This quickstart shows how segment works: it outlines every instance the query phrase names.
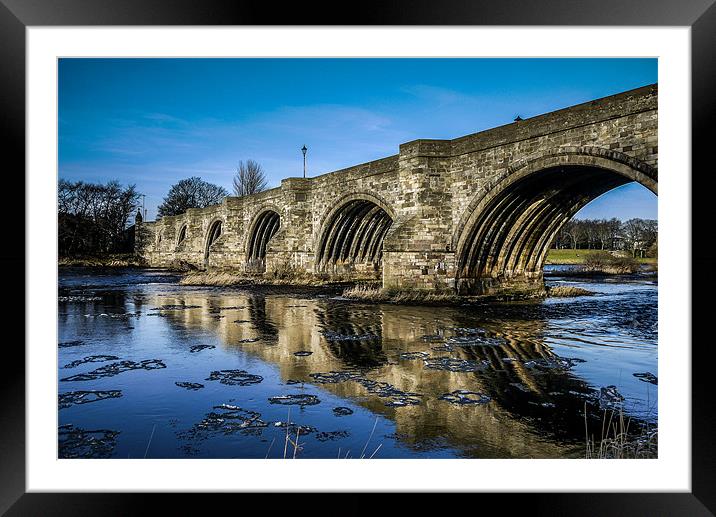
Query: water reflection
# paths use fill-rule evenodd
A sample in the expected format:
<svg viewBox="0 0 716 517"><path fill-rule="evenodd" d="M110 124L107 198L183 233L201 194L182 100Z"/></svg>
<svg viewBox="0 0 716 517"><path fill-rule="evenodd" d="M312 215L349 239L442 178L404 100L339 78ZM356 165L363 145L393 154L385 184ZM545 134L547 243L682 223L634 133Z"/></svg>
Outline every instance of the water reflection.
<svg viewBox="0 0 716 517"><path fill-rule="evenodd" d="M649 370L656 373L656 342L649 316L656 311L656 289L643 284L640 290L623 289L584 302L513 304L484 307L431 308L357 304L334 297L188 288L172 285L146 284L142 286L93 289L102 301L60 304L60 335L65 339L93 336L93 342L83 353L123 349L134 354L148 346L159 359L170 353L166 369L146 376L146 387L159 395L161 403L151 406L156 418L197 422L215 422L217 406L231 400L242 411L260 415L266 424L232 439L230 452L216 441L211 452L182 442L187 432L168 433L164 439L180 443L163 447L162 458L177 455L264 457L270 432L288 415L268 399L301 394L324 402L294 409L304 424L324 433L307 435L302 457L335 457L338 446L358 448L378 416L380 420L382 457L582 457L586 407L590 424L598 426L603 412L598 398L600 387L615 383L628 402L626 409L636 416L655 419L656 386L649 391L632 373ZM211 372L238 367L263 377L260 385L232 389L205 381ZM92 407L91 421L105 428L101 406L128 400L127 389L124 397L60 411L61 423L77 423L88 415L80 411ZM485 396L489 402L477 404L451 403L445 395L462 390ZM346 406L356 413L339 421L348 428L336 430L335 406ZM174 386L177 381L205 383L208 387L189 392ZM147 414L146 401L131 401L133 414ZM216 343L217 349L192 353L189 348L204 343ZM78 359L76 348L59 349L61 358ZM624 349L606 358L601 351L618 343ZM186 396L196 397L192 412L183 405ZM338 377L319 377L330 372L344 372ZM72 422L62 417L74 410ZM617 369L620 383L611 381ZM161 376L171 375L159 387ZM579 322L598 323L587 328Z"/></svg>

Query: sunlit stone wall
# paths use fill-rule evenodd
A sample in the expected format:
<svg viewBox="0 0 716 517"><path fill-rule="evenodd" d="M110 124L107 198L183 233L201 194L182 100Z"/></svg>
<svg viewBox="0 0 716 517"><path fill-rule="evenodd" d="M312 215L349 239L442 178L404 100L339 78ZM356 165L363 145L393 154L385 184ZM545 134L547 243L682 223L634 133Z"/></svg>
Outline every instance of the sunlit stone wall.
<svg viewBox="0 0 716 517"><path fill-rule="evenodd" d="M372 265L337 262L319 269L316 250L332 224L341 224L333 215L342 204L364 198L387 212L393 222L382 243L383 253L379 271L386 288L455 289L463 243L482 205L498 194L512 177L525 176L546 167L562 166L602 168L640 182L656 194L658 179L658 146L657 142L658 86L652 85L452 140L418 140L400 145L399 154L312 178L286 178L278 188L242 198L227 197L222 204L137 225L137 252L153 266L170 266L182 260L199 268L246 270L248 244L258 216L265 210L275 210L280 216L280 228L268 243L265 260L267 270L288 266L311 274L365 277L371 271ZM209 231L215 221L222 221L220 238L208 246ZM541 281L541 272L517 280ZM344 222L345 231L359 231L358 226ZM179 243L179 237L186 224L186 238Z"/></svg>

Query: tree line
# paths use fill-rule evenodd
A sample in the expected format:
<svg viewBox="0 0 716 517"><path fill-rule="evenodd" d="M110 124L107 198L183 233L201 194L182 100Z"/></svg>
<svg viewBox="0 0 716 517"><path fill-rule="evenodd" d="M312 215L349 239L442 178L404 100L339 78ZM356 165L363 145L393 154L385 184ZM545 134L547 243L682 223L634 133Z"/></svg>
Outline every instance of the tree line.
<svg viewBox="0 0 716 517"><path fill-rule="evenodd" d="M656 255L656 250L658 238L658 225L656 220L635 218L624 221L614 218L610 219L576 219L568 221L559 231L552 248L562 249L624 250L630 252L633 256Z"/></svg>
<svg viewBox="0 0 716 517"><path fill-rule="evenodd" d="M79 181L75 182L61 179L58 184L58 253L62 257L130 252L133 246L133 233L129 226L132 215L138 208L141 195L134 184L123 186L116 179L105 184ZM158 217L182 214L189 208L202 208L220 203L229 193L225 188L205 181L198 176L181 180L172 186L158 209ZM252 159L246 162L240 161L233 182L235 195L240 196L252 194L266 189L267 181L262 166Z"/></svg>
<svg viewBox="0 0 716 517"><path fill-rule="evenodd" d="M105 184L80 182L72 182L61 179L58 185L58 251L61 256L87 255L127 251L131 237L126 230L131 216L137 207L140 196L134 185L122 186L118 181L111 181Z"/></svg>
<svg viewBox="0 0 716 517"><path fill-rule="evenodd" d="M158 209L158 217L178 215L191 208L203 208L220 203L229 193L225 188L205 181L198 177L191 177L180 181L172 186ZM256 161L250 159L246 162L240 161L233 179L234 194L239 197L260 192L267 188L267 180L262 166Z"/></svg>

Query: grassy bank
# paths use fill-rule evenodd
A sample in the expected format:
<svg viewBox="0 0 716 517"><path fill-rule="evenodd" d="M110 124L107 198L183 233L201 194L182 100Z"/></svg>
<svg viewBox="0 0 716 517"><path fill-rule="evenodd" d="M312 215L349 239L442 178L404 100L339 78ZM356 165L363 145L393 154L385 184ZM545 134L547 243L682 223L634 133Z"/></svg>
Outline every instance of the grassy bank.
<svg viewBox="0 0 716 517"><path fill-rule="evenodd" d="M357 280L352 280L339 276L334 276L326 278L322 278L306 272L288 269L283 269L262 274L248 274L242 271L236 270L189 271L184 273L179 283L183 285L210 286L226 287L240 285L309 286L315 287L324 286L337 286L353 283Z"/></svg>
<svg viewBox="0 0 716 517"><path fill-rule="evenodd" d="M140 258L133 254L107 254L109 255L93 256L60 257L58 260L58 265L64 267L147 267L147 264Z"/></svg>
<svg viewBox="0 0 716 517"><path fill-rule="evenodd" d="M571 286L555 286L553 287L546 287L547 295L549 297L557 298L561 298L583 296L591 296L597 293L582 288Z"/></svg>
<svg viewBox="0 0 716 517"><path fill-rule="evenodd" d="M374 303L388 303L408 305L428 305L436 306L472 303L478 304L493 301L505 301L513 299L541 298L544 293L515 298L504 295L491 295L461 296L448 291L398 290L384 289L378 284L358 284L345 289L341 295L345 298L358 301ZM546 289L546 297L566 297L589 296L596 293L581 288L566 286L559 286Z"/></svg>
<svg viewBox="0 0 716 517"><path fill-rule="evenodd" d="M284 285L307 286L316 286L327 285L327 282L317 278L306 275L294 276L290 278L270 277L265 277L261 275L249 275L243 272L223 270L221 271L191 271L184 274L179 283L183 285L210 286L228 287L238 285Z"/></svg>
<svg viewBox="0 0 716 517"><path fill-rule="evenodd" d="M354 300L377 303L415 304L426 305L443 305L459 303L471 299L466 297L462 297L450 292L445 292L414 290L399 290L384 289L378 284L358 284L343 291L343 297Z"/></svg>
<svg viewBox="0 0 716 517"><path fill-rule="evenodd" d="M573 264L578 265L584 264L586 256L598 252L600 250L569 249L550 249L546 259L546 264ZM638 258L634 259L640 264L651 264L656 265L658 259L653 257L647 257L643 258Z"/></svg>

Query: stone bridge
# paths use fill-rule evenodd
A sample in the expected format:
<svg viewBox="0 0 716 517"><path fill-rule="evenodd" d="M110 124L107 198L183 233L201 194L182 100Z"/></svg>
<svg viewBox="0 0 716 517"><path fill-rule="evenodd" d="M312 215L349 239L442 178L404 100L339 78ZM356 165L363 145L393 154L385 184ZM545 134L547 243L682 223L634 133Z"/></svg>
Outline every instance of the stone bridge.
<svg viewBox="0 0 716 517"><path fill-rule="evenodd" d="M658 92L655 84L451 140L417 140L400 145L399 154L316 177L283 179L280 187L245 197L229 197L217 205L137 225L137 250L151 266L164 267L181 260L202 268L228 268L249 273L289 270L333 278L381 278L385 288L451 290L463 294L498 294L543 289L542 270L547 252L561 226L588 202L616 187L635 180L657 194L658 147L657 142Z"/></svg>

